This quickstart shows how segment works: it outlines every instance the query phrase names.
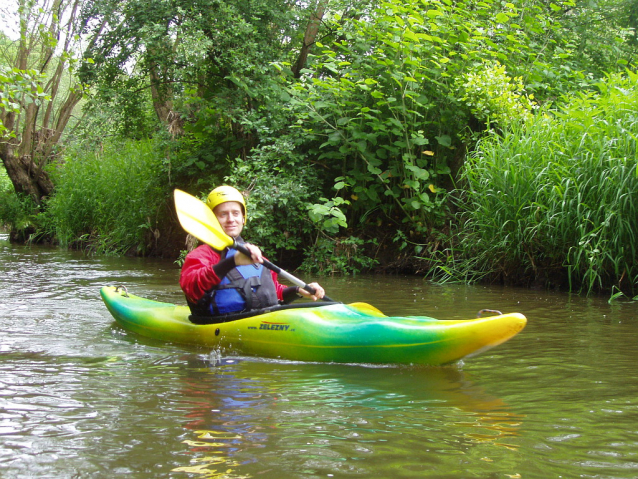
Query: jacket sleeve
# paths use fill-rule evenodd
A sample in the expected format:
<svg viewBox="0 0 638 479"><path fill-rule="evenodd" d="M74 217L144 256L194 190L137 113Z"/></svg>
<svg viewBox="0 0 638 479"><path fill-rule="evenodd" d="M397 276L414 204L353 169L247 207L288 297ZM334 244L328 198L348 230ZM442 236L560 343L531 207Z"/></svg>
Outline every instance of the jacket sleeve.
<svg viewBox="0 0 638 479"><path fill-rule="evenodd" d="M193 303L197 303L204 295L207 291L221 282L221 280L215 272L213 268L220 260L220 254L207 245L201 245L186 256L181 272L180 279L180 285L188 300Z"/></svg>
<svg viewBox="0 0 638 479"><path fill-rule="evenodd" d="M278 282L278 274L271 270L271 274L275 285L278 300L284 300L284 291L287 287L283 285Z"/></svg>

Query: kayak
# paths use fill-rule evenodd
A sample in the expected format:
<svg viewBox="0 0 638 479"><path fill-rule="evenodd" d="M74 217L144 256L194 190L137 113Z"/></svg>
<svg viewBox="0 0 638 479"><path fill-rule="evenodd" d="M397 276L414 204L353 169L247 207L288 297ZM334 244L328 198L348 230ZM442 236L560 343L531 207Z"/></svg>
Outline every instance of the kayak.
<svg viewBox="0 0 638 479"><path fill-rule="evenodd" d="M186 306L154 301L133 295L120 287L109 286L101 288L101 295L107 308L122 328L145 337L177 343L200 345L227 354L237 354L300 361L349 363L442 365L456 362L466 357L478 354L505 342L521 331L526 324L526 317L519 313L502 314L467 320L440 320L424 316L388 317L371 305L364 303L303 303L260 310L254 314L209 320L218 322L207 324L198 324L190 319L190 309Z"/></svg>

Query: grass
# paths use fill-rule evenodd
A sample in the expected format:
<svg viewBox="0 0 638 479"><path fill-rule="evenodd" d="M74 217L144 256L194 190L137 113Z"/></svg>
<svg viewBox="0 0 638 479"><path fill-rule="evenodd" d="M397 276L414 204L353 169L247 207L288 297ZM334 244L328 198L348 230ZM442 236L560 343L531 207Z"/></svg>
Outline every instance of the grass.
<svg viewBox="0 0 638 479"><path fill-rule="evenodd" d="M37 219L39 212L38 206L28 195L16 193L4 166L0 164L0 231L12 232L15 238L25 240L32 240L38 226Z"/></svg>
<svg viewBox="0 0 638 479"><path fill-rule="evenodd" d="M55 174L56 186L55 196L50 200L47 212L50 226L61 245L90 250L100 254L119 254L134 250L138 254L143 254L152 243L166 196L162 183L160 170L161 158L154 149L151 141L121 141L117 144L106 144L98 151L76 151L68 153L64 166Z"/></svg>
<svg viewBox="0 0 638 479"><path fill-rule="evenodd" d="M465 165L459 204L460 208L457 259L449 268L453 276L471 278L486 276L513 284L536 284L548 286L562 286L572 291L587 292L616 289L634 294L638 283L638 178L636 143L638 135L638 76L629 73L625 76L612 76L599 85L600 94L580 95L567 99L563 108L548 115L537 116L531 123L483 140Z"/></svg>

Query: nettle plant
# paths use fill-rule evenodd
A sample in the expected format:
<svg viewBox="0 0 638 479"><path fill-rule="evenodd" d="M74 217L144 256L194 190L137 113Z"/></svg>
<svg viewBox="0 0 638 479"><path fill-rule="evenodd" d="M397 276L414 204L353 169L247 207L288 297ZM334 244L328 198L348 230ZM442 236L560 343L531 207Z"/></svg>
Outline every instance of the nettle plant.
<svg viewBox="0 0 638 479"><path fill-rule="evenodd" d="M478 116L491 121L526 117L534 106L532 97L524 94L521 79L516 77L533 50L525 44L528 12L510 3L433 1L407 0L401 3L381 2L377 8L358 19L333 18L336 42L317 45L318 49L303 77L292 89L291 107L297 119L297 125L314 144L307 153L334 173L336 196L312 207L313 214L325 217L325 227L333 231L347 222L390 224L420 236L440 225L448 213L447 188L466 151L477 138L467 130ZM475 101L469 98L479 92Z"/></svg>
<svg viewBox="0 0 638 479"><path fill-rule="evenodd" d="M460 101L464 102L477 119L486 123L488 127L496 124L502 127L509 125L515 122L525 122L531 119L533 110L537 107L533 94L526 95L522 77L513 78L507 75L505 66L497 61L480 63L474 70L466 72L455 81L455 85Z"/></svg>

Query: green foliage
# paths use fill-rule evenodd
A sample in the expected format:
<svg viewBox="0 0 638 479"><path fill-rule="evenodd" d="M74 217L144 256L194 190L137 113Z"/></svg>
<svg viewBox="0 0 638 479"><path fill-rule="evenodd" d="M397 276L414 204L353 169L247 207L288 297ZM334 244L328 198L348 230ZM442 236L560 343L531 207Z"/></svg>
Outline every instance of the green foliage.
<svg viewBox="0 0 638 479"><path fill-rule="evenodd" d="M145 110L138 107L134 98L144 92L141 99L146 99L149 86L153 88L153 101L158 104L163 102L182 118L190 119L185 126L193 142L215 144L214 148L200 146L201 153L196 161L205 166L235 156L240 148L245 157L255 144L247 137L252 133L239 126L243 115L267 101L279 101L268 96L269 63L284 57L290 40L297 35L298 11L287 2L263 0L235 0L222 2L215 0L172 2L142 0L93 2L84 12L87 17L101 20L92 24L98 29L103 21L110 26L88 53L96 62L92 65L85 65L81 73L84 81L96 86L99 98L128 113L133 120L146 115ZM189 150L198 155L198 147L191 143Z"/></svg>
<svg viewBox="0 0 638 479"><path fill-rule="evenodd" d="M85 115L73 132L75 141L80 141L92 146L101 143L104 138L116 136L125 139L145 139L153 136L158 131L159 123L153 110L149 91L139 86L135 89L130 85L120 85L117 94L112 91L104 92L98 97L91 97L83 106L83 111Z"/></svg>
<svg viewBox="0 0 638 479"><path fill-rule="evenodd" d="M457 264L457 275L464 276L475 274L497 276L509 282L556 284L562 276L566 287L574 291L592 292L614 286L623 291L636 291L638 287L638 209L638 172L637 168L638 110L638 75L628 72L626 76L615 75L598 84L599 94L579 94L569 98L565 106L551 116L538 117L525 128L516 128L501 137L494 136L483 141L464 169L465 189L458 194L463 198L460 222L460 257L472 262Z"/></svg>
<svg viewBox="0 0 638 479"><path fill-rule="evenodd" d="M13 187L11 182L7 174L6 169L2 166L0 166L0 192L11 191L13 191Z"/></svg>
<svg viewBox="0 0 638 479"><path fill-rule="evenodd" d="M525 95L522 77L512 78L505 73L505 66L496 61L482 64L472 71L466 73L457 79L455 83L459 93L459 100L465 103L476 118L490 125L494 123L505 127L513 122L524 122L531 119L533 110L536 106L532 95Z"/></svg>
<svg viewBox="0 0 638 479"><path fill-rule="evenodd" d="M335 186L345 204L350 203L348 214L351 220L370 221L372 211L383 213L394 221L411 223L420 229L444 214L444 191L435 186L438 176L451 173L445 159L454 153L454 140L449 134L456 116L451 102L435 93L436 85L423 83L435 68L431 64L432 44L420 37L419 22L428 22L412 5L400 6L385 2L367 21L353 21L337 24L339 41L328 47L320 45L324 51L316 59L310 80L296 85L292 104L299 118L298 124L308 136L319 142L311 153L336 172ZM337 217L330 218L334 205L327 205L327 210L323 212L333 222L331 229L340 224ZM413 14L412 25L401 19ZM450 122L442 132L442 118ZM397 14L390 16L386 13L390 8Z"/></svg>
<svg viewBox="0 0 638 479"><path fill-rule="evenodd" d="M575 2L574 6L567 12L561 12L561 22L563 26L562 36L570 36L570 42L560 55L561 60L567 58L568 62L562 66L566 72L577 59L583 72L590 72L593 78L599 78L606 73L617 71L627 66L634 61L637 46L636 37L636 5L634 1L616 0L599 0L595 2Z"/></svg>
<svg viewBox="0 0 638 479"><path fill-rule="evenodd" d="M312 204L307 207L309 212L310 219L317 224L319 229L325 231L329 234L337 234L340 227L347 228L347 223L346 216L340 208L341 205L347 205L351 203L338 196L330 200L326 198L319 198L324 203Z"/></svg>
<svg viewBox="0 0 638 479"><path fill-rule="evenodd" d="M19 113L24 106L33 103L39 106L45 101L50 100L50 96L43 90L42 85L46 78L46 76L34 70L23 70L16 68L11 68L0 65L0 109L4 110L0 119L4 119L7 112ZM8 130L2 121L0 121L0 135L6 135L15 136L15 132Z"/></svg>
<svg viewBox="0 0 638 479"><path fill-rule="evenodd" d="M529 4L520 7L510 3L464 1L456 2L435 1L427 4L417 0L401 2L386 1L362 15L345 18L335 15L331 26L336 42L316 45L322 50L314 56L303 80L294 85L291 110L308 139L308 152L332 171L340 197L351 204L344 210L349 226L371 222L373 214L384 216L396 224L424 236L443 223L447 215L447 190L465 153L484 126L474 124L477 118L484 124L489 120L503 126L530 118L535 90L546 100L563 91L568 82L584 81L576 61L561 55L558 63L553 55L569 41L561 37L560 15L555 11L574 7L572 1L566 1L551 5ZM333 206L325 204L325 208L313 207L313 214L321 214L333 222L328 226L334 231L340 220L330 216Z"/></svg>
<svg viewBox="0 0 638 479"><path fill-rule="evenodd" d="M611 304L618 300L623 299L629 300L633 302L638 301L638 296L634 296L633 298L628 297L614 285L613 287L612 285L610 296L608 300L608 304Z"/></svg>
<svg viewBox="0 0 638 479"><path fill-rule="evenodd" d="M260 245L269 254L286 250L302 249L311 239L315 229L307 218L306 205L319 195L319 183L312 167L303 156L295 153L293 142L289 139L282 139L271 145L262 147L253 151L250 157L245 161L238 160L235 164L232 174L226 177L226 181L244 191L247 197L248 213L246 236L250 241Z"/></svg>
<svg viewBox="0 0 638 479"><path fill-rule="evenodd" d="M5 168L0 165L0 230L7 230L23 236L25 240L34 232L39 223L38 218L39 208L29 196L16 194L12 184L8 177Z"/></svg>
<svg viewBox="0 0 638 479"><path fill-rule="evenodd" d="M42 224L41 218L39 218L39 207L30 196L22 194L18 194L12 191L2 191L0 194L0 229L10 231L23 241L27 241L37 239L38 231Z"/></svg>
<svg viewBox="0 0 638 479"><path fill-rule="evenodd" d="M374 258L370 257L366 251L366 247L372 247L377 244L375 240L368 241L355 237L336 238L336 239L320 236L315 243L300 268L303 271L312 274L355 274L371 270L379 262Z"/></svg>
<svg viewBox="0 0 638 479"><path fill-rule="evenodd" d="M64 168L56 172L56 193L49 203L47 214L50 218L50 226L62 245L66 246L87 248L102 254L123 253L132 249L141 254L148 250L155 238L158 223L165 207L167 194L159 177L160 160L150 141L137 142L127 141L104 144L102 151L75 150L68 152Z"/></svg>
<svg viewBox="0 0 638 479"><path fill-rule="evenodd" d="M297 76L291 75L310 16L316 12L317 3L264 0L193 1L108 0L81 2L82 18L76 22L88 47L80 71L82 83L90 85L96 97L87 105L85 121L73 133L87 152L100 147L103 138L115 136L139 140L153 136L156 153L147 155L148 143L124 142L123 152L129 151L137 165L132 165L109 144L100 160L76 151L56 173L60 195L52 201L52 226L66 245L81 236L107 250L148 245L148 230L156 228L154 217L165 183L204 190L228 181L250 193L249 238L277 254L313 243L327 261L338 237L377 229L382 223L399 248L437 254L420 244L448 222L448 194L466 153L491 126L523 132L516 124L530 121L534 101L545 108L574 89L591 90L602 73L631 62L636 44L631 5L609 0L584 3L567 1L514 3L470 0L325 2L328 7L305 69ZM73 190L96 190L113 211L125 211L110 194L111 183L127 196L148 206L134 208L119 220L115 213L106 213L85 194L75 207ZM43 27L40 38L53 48L56 35ZM128 170L144 192L118 176L120 170ZM136 194L152 197L159 201L140 201ZM441 266L451 273L450 263L442 260ZM80 62L69 57L70 64L74 70ZM107 245L107 230L116 241ZM100 188L95 177L108 184Z"/></svg>

